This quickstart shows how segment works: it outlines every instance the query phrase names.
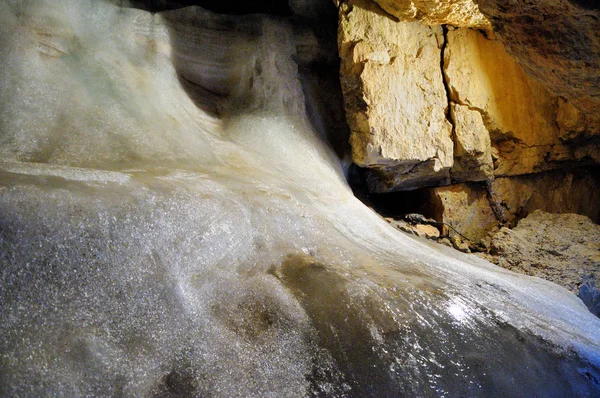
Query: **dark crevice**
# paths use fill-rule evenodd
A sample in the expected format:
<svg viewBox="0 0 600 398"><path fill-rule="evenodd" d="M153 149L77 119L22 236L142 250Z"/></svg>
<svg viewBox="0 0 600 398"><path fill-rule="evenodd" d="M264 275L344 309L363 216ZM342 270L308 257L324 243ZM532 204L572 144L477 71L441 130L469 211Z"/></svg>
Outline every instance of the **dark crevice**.
<svg viewBox="0 0 600 398"><path fill-rule="evenodd" d="M448 42L447 33L448 33L448 29L446 25L442 25L443 39L440 54L440 69L442 80L443 85L446 93L447 105L445 117L452 126L451 132L451 136L453 143L453 153L456 154L457 150L457 141L455 124L452 117L452 113L451 106L452 102L450 89L445 71L445 53ZM449 171L451 181L454 181L452 174L452 167ZM458 161L455 156L454 162Z"/></svg>
<svg viewBox="0 0 600 398"><path fill-rule="evenodd" d="M454 137L454 123L452 119L451 112L451 93L445 72L445 53L448 42L447 33L448 33L448 29L446 25L442 25L443 39L441 50L440 64L440 68L442 80L446 95L447 100L446 119L451 123Z"/></svg>
<svg viewBox="0 0 600 398"><path fill-rule="evenodd" d="M490 180L485 181L485 185L486 195L488 202L496 219L501 226L507 225L507 218L504 209L500 200L494 191L493 186L493 178L488 179Z"/></svg>

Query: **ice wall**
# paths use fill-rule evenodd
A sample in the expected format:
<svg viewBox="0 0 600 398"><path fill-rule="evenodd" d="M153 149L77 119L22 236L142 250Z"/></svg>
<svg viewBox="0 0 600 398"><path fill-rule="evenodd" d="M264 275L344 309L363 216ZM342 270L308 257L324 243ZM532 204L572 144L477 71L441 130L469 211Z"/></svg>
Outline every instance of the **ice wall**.
<svg viewBox="0 0 600 398"><path fill-rule="evenodd" d="M0 1L0 392L2 396L436 396L595 396L600 390L600 322L572 294L546 281L517 275L479 260L402 235L357 201L345 183L338 161L305 117L304 98L294 58L296 49L294 29L284 20L262 16L226 17L191 8L154 15L91 0Z"/></svg>

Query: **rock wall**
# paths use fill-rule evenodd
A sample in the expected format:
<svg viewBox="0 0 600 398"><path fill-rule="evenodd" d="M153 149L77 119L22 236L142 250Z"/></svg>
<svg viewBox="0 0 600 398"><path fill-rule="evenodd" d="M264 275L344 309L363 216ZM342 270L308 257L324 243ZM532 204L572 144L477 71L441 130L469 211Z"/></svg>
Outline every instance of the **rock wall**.
<svg viewBox="0 0 600 398"><path fill-rule="evenodd" d="M352 157L355 163L361 166L375 168L381 173L374 185L380 185L378 191L396 187L417 187L425 181L435 184L449 182L449 171L453 163L453 144L451 136L452 126L446 118L447 100L440 70L441 55L440 48L444 40L441 27L428 27L417 22L399 23L380 13L376 5L365 0L353 0L340 5L339 50L341 61L341 80L348 122L351 130Z"/></svg>
<svg viewBox="0 0 600 398"><path fill-rule="evenodd" d="M424 197L427 204L421 209L427 216L449 225L470 240L489 246L492 233L498 230L499 226L515 226L519 220L538 209L552 213L575 213L587 216L594 222L600 223L600 176L598 172L584 170L564 171L559 170L540 173L498 178L486 184L471 182L442 187L428 188ZM453 230L443 226L442 233L453 235Z"/></svg>
<svg viewBox="0 0 600 398"><path fill-rule="evenodd" d="M587 143L575 139L587 130L580 114L568 101L550 94L547 89L528 75L508 54L500 42L488 39L479 32L469 29L451 29L447 35L448 42L444 58L444 72L450 94L450 102L462 105L481 114L486 131L477 128L481 135L489 135L495 156L493 176L519 175L559 168L567 162L578 162L587 157L599 162L598 141Z"/></svg>
<svg viewBox="0 0 600 398"><path fill-rule="evenodd" d="M455 224L479 241L487 241L488 232L501 225L514 222L536 209L557 212L580 212L598 221L599 180L591 172L574 170L600 164L600 112L594 112L600 55L596 48L600 29L593 30L597 25L597 11L566 2L532 1L527 9L520 0L505 6L498 2L460 0L443 2L432 1L378 0L337 1L339 12L338 48L341 60L340 74L347 118L351 132L352 159L365 170L368 191L376 193L411 190L431 186L430 211L438 220ZM556 23L559 11L565 13L564 41L548 29ZM533 15L537 11L549 13L550 25ZM576 39L584 40L573 49L565 49Z"/></svg>
<svg viewBox="0 0 600 398"><path fill-rule="evenodd" d="M577 0L517 0L513 1L477 0L481 11L491 22L495 34L511 54L529 74L548 87L553 94L565 97L581 111L594 117L597 124L600 113L600 39L600 7L597 2ZM600 125L595 124L595 130Z"/></svg>

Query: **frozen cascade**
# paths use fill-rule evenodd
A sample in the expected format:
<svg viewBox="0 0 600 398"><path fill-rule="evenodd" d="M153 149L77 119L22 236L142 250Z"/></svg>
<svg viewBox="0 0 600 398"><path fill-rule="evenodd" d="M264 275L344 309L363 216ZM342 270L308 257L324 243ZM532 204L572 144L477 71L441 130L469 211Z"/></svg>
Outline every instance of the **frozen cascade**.
<svg viewBox="0 0 600 398"><path fill-rule="evenodd" d="M97 0L2 0L0 4L0 396L150 396L288 397L299 396L596 396L600 393L600 323L575 296L552 283L511 273L481 260L407 237L392 228L353 197L337 160L305 115L305 101L295 59L297 32L283 19L257 15L241 17L220 16L196 7L154 14Z"/></svg>

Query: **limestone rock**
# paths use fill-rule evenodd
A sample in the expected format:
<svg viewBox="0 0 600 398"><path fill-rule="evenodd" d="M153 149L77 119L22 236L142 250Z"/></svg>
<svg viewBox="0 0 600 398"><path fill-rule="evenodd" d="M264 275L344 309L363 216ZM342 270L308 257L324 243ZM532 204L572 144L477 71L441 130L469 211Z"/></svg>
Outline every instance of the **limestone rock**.
<svg viewBox="0 0 600 398"><path fill-rule="evenodd" d="M600 227L585 216L573 214L552 214L537 210L519 222L515 229L502 228L492 239L492 252L498 255L494 260L500 265L514 271L536 276L549 280L565 287L572 291L577 291L584 278L591 274L596 281L600 280Z"/></svg>
<svg viewBox="0 0 600 398"><path fill-rule="evenodd" d="M473 243L489 246L489 233L495 231L500 224L514 225L521 219L538 209L555 213L578 213L589 217L594 221L600 220L600 182L600 175L594 170L579 169L571 171L554 171L530 175L497 178L484 186L480 184L467 183L427 189L423 211L429 216L441 222L449 224L452 228L444 226L441 233L451 236L461 234Z"/></svg>
<svg viewBox="0 0 600 398"><path fill-rule="evenodd" d="M596 222L600 221L600 177L592 172L583 170L570 172L556 171L537 174L494 179L492 186L493 194L501 203L507 221L512 223L537 209L555 213L574 213L586 215Z"/></svg>
<svg viewBox="0 0 600 398"><path fill-rule="evenodd" d="M426 24L433 25L438 25L447 24L460 27L470 27L482 29L491 29L490 23L485 16L482 15L476 2L472 0L448 0L444 1L426 0L374 0L383 9L390 14L401 20L413 20L417 19Z"/></svg>
<svg viewBox="0 0 600 398"><path fill-rule="evenodd" d="M600 37L600 8L596 2L577 0L514 0L510 1L478 0L480 9L491 21L495 34L504 44L509 52L529 74L547 87L553 94L563 96L571 102L581 111L590 115L600 115Z"/></svg>
<svg viewBox="0 0 600 398"><path fill-rule="evenodd" d="M416 224L414 227L416 231L418 236L424 237L430 239L436 239L440 237L440 233L438 229L432 225Z"/></svg>
<svg viewBox="0 0 600 398"><path fill-rule="evenodd" d="M489 178L493 175L493 165L491 151L491 144L488 130L485 127L480 112L470 109L466 106L455 104L451 104L451 115L454 126L455 152L455 164L451 171L453 180L458 181L474 181L485 180Z"/></svg>
<svg viewBox="0 0 600 398"><path fill-rule="evenodd" d="M460 252L470 253L469 245L467 243L463 242L461 238L457 236L452 236L450 239L451 242L453 247L457 250L462 251Z"/></svg>
<svg viewBox="0 0 600 398"><path fill-rule="evenodd" d="M412 224L403 220L399 220L391 218L386 218L386 221L391 224L394 228L398 229L404 232L429 239L436 239L440 237L440 233L438 229L432 225L420 224Z"/></svg>
<svg viewBox="0 0 600 398"><path fill-rule="evenodd" d="M563 98L559 98L558 100L557 123L560 130L559 138L563 141L583 140L593 138L600 137L600 115L591 115L582 113L573 105L568 101Z"/></svg>
<svg viewBox="0 0 600 398"><path fill-rule="evenodd" d="M496 148L498 156L494 165L495 176L516 175L539 172L560 167L566 162L574 162L584 159L596 160L600 155L596 155L597 142L584 143L568 141L573 138L589 136L589 131L594 128L593 120L580 115L569 103L552 95L540 84L527 75L521 66L510 57L500 42L485 38L480 32L466 29L455 29L447 32L447 46L444 52L444 71L450 94L451 100L472 110L480 112L486 129L490 132L492 145Z"/></svg>
<svg viewBox="0 0 600 398"><path fill-rule="evenodd" d="M400 164L396 166L376 168L370 169L367 174L367 184L370 191L377 193L404 190L410 190L420 188L427 186L442 186L450 184L451 181L448 169L444 165L438 158L433 158L418 163Z"/></svg>
<svg viewBox="0 0 600 398"><path fill-rule="evenodd" d="M375 4L362 0L353 0L340 5L340 17L338 43L341 60L341 80L347 118L350 128L353 160L357 165L379 169L372 177L372 189L378 191L409 188L422 185L422 181L449 182L449 170L453 163L453 144L451 136L451 125L446 118L447 99L440 68L441 44L443 40L441 27L429 27L416 22L396 22L381 13Z"/></svg>
<svg viewBox="0 0 600 398"><path fill-rule="evenodd" d="M408 233L414 234L414 232L411 224L403 220L399 220L392 218L386 218L386 221L392 225L395 228Z"/></svg>
<svg viewBox="0 0 600 398"><path fill-rule="evenodd" d="M432 208L432 214L435 219L450 225L454 229L448 229L445 225L442 232L451 236L457 235L456 230L467 239L474 242L481 242L485 243L488 239L489 232L495 229L498 224L496 217L488 201L486 190L482 187L475 184L459 184L451 186L432 188L430 191L430 200Z"/></svg>
<svg viewBox="0 0 600 398"><path fill-rule="evenodd" d="M454 247L450 239L446 238L442 238L438 240L438 244L439 243L445 246L450 247Z"/></svg>

